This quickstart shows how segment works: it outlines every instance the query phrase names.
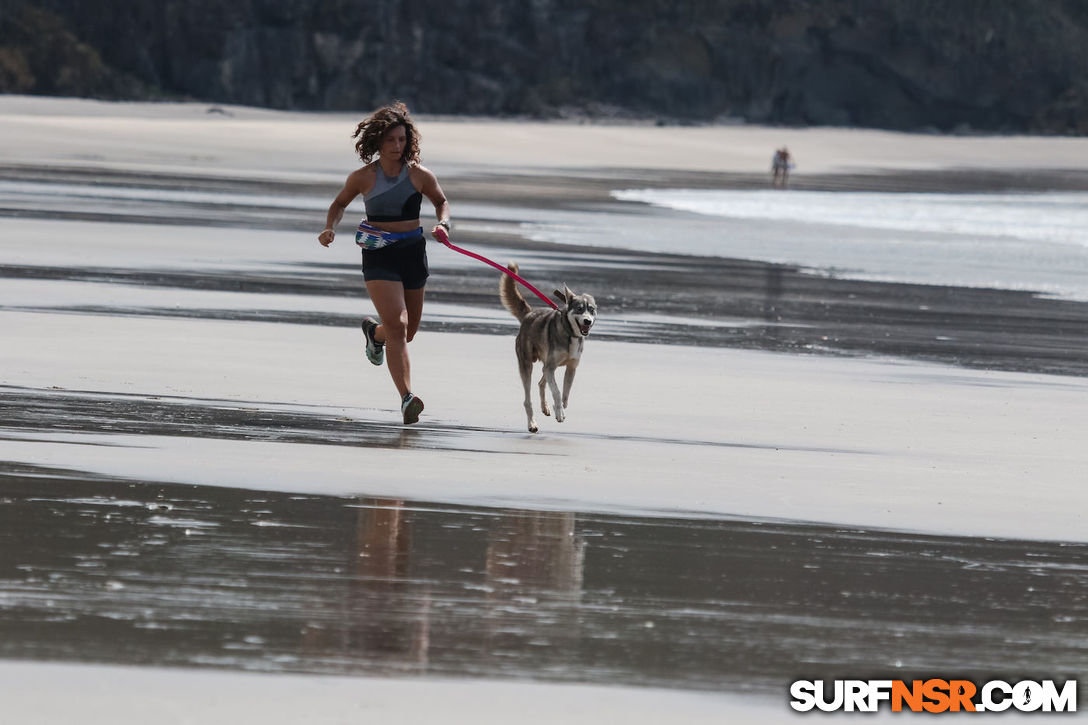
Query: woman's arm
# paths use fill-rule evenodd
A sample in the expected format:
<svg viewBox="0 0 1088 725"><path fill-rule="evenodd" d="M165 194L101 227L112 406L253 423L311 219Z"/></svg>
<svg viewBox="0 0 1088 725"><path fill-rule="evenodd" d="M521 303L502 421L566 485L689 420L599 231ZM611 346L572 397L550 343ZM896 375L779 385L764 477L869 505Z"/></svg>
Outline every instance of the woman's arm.
<svg viewBox="0 0 1088 725"><path fill-rule="evenodd" d="M360 194L360 175L363 169L359 169L348 176L344 186L331 204L327 213L325 228L318 236L318 241L325 247L329 246L335 238L335 228L342 219L345 210L354 198Z"/></svg>
<svg viewBox="0 0 1088 725"><path fill-rule="evenodd" d="M421 166L416 166L413 170L417 174L417 178L413 180L420 192L430 200L434 206L438 224L443 226L450 232L450 207L434 173Z"/></svg>

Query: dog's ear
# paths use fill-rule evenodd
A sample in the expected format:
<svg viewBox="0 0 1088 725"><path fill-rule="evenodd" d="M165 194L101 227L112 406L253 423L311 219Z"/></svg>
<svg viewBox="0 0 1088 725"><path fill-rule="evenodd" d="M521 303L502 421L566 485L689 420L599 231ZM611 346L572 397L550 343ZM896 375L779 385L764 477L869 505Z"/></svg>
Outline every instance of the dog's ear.
<svg viewBox="0 0 1088 725"><path fill-rule="evenodd" d="M556 299L565 305L569 304L570 299L573 295L565 283L562 291L558 289L554 290L553 295Z"/></svg>

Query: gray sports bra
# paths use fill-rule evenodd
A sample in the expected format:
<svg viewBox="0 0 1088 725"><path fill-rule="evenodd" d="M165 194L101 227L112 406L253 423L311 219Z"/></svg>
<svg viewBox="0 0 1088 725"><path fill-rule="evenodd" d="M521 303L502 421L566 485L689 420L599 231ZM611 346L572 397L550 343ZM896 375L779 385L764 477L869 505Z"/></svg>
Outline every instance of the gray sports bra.
<svg viewBox="0 0 1088 725"><path fill-rule="evenodd" d="M379 163L376 165L377 178L373 189L363 197L368 221L377 222L413 221L419 218L422 196L411 183L409 164L404 164L399 175L394 178L386 176Z"/></svg>

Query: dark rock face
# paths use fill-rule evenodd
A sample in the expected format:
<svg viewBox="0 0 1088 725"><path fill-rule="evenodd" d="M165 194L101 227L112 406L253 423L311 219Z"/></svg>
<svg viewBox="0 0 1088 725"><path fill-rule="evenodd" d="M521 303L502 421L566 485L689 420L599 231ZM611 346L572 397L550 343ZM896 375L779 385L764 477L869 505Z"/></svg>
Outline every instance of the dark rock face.
<svg viewBox="0 0 1088 725"><path fill-rule="evenodd" d="M0 0L0 91L132 98L179 97L280 108L366 111L397 97L418 112L552 117L570 115L651 117L669 121L710 121L730 118L762 123L1058 133L1088 133L1088 4L1080 0L881 0L345 0Z"/></svg>

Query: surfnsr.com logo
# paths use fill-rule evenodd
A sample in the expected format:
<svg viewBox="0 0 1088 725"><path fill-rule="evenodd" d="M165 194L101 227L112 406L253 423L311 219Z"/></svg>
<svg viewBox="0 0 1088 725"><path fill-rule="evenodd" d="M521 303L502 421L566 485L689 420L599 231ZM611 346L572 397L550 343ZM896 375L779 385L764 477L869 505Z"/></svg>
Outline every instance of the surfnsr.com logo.
<svg viewBox="0 0 1088 725"><path fill-rule="evenodd" d="M979 685L968 680L927 679L923 680L836 680L826 683L822 680L797 680L790 685L791 706L795 711L806 712L816 709L822 711L875 712L886 704L894 712L908 711L934 713L957 712L1000 712L1012 709L1023 712L1077 712L1077 681L1070 680L1058 685L1054 680L1007 682L995 679Z"/></svg>

